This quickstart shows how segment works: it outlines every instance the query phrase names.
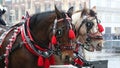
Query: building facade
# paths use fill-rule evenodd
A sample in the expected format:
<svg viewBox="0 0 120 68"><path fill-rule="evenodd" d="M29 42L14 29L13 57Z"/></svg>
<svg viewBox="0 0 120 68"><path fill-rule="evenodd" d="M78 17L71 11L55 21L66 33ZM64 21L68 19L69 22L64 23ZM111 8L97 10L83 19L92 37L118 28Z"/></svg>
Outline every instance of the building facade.
<svg viewBox="0 0 120 68"><path fill-rule="evenodd" d="M5 0L0 0L0 5L5 5Z"/></svg>
<svg viewBox="0 0 120 68"><path fill-rule="evenodd" d="M50 11L54 10L54 6L55 4L58 8L66 11L69 7L74 6L74 9L77 10L81 9L83 6L85 1L88 5L89 4L89 0L10 0L12 1L7 1L6 4L8 7L8 11L6 15L8 15L7 22L10 22L7 24L14 24L18 23L21 19L21 17L25 15L27 10L31 16L32 14L46 11Z"/></svg>

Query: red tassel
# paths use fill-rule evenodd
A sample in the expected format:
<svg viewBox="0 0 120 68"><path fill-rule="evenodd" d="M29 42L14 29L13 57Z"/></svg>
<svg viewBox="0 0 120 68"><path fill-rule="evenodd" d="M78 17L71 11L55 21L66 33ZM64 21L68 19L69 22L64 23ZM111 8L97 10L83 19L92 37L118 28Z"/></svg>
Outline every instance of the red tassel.
<svg viewBox="0 0 120 68"><path fill-rule="evenodd" d="M83 66L84 63L81 59L77 58L74 60L75 63L81 65L79 66Z"/></svg>
<svg viewBox="0 0 120 68"><path fill-rule="evenodd" d="M69 31L69 37L70 39L74 39L75 38L75 34L73 30L71 28Z"/></svg>
<svg viewBox="0 0 120 68"><path fill-rule="evenodd" d="M103 32L104 30L103 26L100 24L98 24L98 28L99 32Z"/></svg>
<svg viewBox="0 0 120 68"><path fill-rule="evenodd" d="M43 68L49 68L50 67L50 63L48 58L46 58L45 61L44 65L45 67Z"/></svg>
<svg viewBox="0 0 120 68"><path fill-rule="evenodd" d="M1 48L2 48L1 44L0 47Z"/></svg>
<svg viewBox="0 0 120 68"><path fill-rule="evenodd" d="M51 55L50 59L50 63L51 65L55 65L55 59L54 55Z"/></svg>
<svg viewBox="0 0 120 68"><path fill-rule="evenodd" d="M53 35L51 41L51 43L55 45L56 43L57 45L57 41L55 35Z"/></svg>
<svg viewBox="0 0 120 68"><path fill-rule="evenodd" d="M38 66L41 66L39 67L43 66L44 62L43 63L43 58L44 57L40 56L38 58Z"/></svg>

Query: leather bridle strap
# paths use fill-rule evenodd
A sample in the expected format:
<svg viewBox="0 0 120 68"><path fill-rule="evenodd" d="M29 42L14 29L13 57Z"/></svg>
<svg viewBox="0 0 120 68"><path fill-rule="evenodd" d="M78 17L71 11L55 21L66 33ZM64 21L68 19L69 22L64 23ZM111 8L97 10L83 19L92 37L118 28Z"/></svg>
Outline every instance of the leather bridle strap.
<svg viewBox="0 0 120 68"><path fill-rule="evenodd" d="M77 31L78 33L77 34L79 35L79 32L81 28L84 23L84 20L83 20L79 27Z"/></svg>

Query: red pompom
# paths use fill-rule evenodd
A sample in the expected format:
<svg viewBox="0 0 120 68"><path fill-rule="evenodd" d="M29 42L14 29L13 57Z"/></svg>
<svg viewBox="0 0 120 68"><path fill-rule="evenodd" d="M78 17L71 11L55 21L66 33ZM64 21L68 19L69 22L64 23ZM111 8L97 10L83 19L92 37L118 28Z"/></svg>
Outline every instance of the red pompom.
<svg viewBox="0 0 120 68"><path fill-rule="evenodd" d="M81 65L79 66L83 66L84 63L81 59L77 58L74 60L75 63Z"/></svg>
<svg viewBox="0 0 120 68"><path fill-rule="evenodd" d="M100 24L98 24L98 28L99 32L103 32L104 30L103 26Z"/></svg>
<svg viewBox="0 0 120 68"><path fill-rule="evenodd" d="M22 15L22 19L25 19L24 15L23 17Z"/></svg>
<svg viewBox="0 0 120 68"><path fill-rule="evenodd" d="M44 68L49 68L50 67L50 63L48 58L45 59Z"/></svg>
<svg viewBox="0 0 120 68"><path fill-rule="evenodd" d="M51 41L51 43L55 45L56 43L57 45L57 40L55 36L56 35L53 35Z"/></svg>
<svg viewBox="0 0 120 68"><path fill-rule="evenodd" d="M54 55L51 55L50 58L50 65L55 65L55 59Z"/></svg>
<svg viewBox="0 0 120 68"><path fill-rule="evenodd" d="M75 38L75 34L73 30L71 28L69 31L69 37L70 39L74 39Z"/></svg>
<svg viewBox="0 0 120 68"><path fill-rule="evenodd" d="M44 57L40 56L38 58L38 66L43 66L44 63L43 58Z"/></svg>

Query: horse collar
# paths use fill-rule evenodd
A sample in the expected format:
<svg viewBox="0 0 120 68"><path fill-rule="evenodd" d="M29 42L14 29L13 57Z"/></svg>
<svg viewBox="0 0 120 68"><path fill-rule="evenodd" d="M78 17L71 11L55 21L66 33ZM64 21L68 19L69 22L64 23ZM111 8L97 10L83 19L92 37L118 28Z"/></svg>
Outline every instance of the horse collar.
<svg viewBox="0 0 120 68"><path fill-rule="evenodd" d="M25 28L25 24L22 26L22 28L21 28L21 36L22 36L22 39L27 49L33 54L37 56L39 56L41 55L46 58L49 57L53 54L53 51L51 50L41 48L39 45L31 43L33 42L33 39L32 37L29 30L29 17L26 23L27 23L27 28ZM27 29L27 31L24 30ZM26 34L26 32L28 33ZM28 35L27 35L28 34Z"/></svg>

